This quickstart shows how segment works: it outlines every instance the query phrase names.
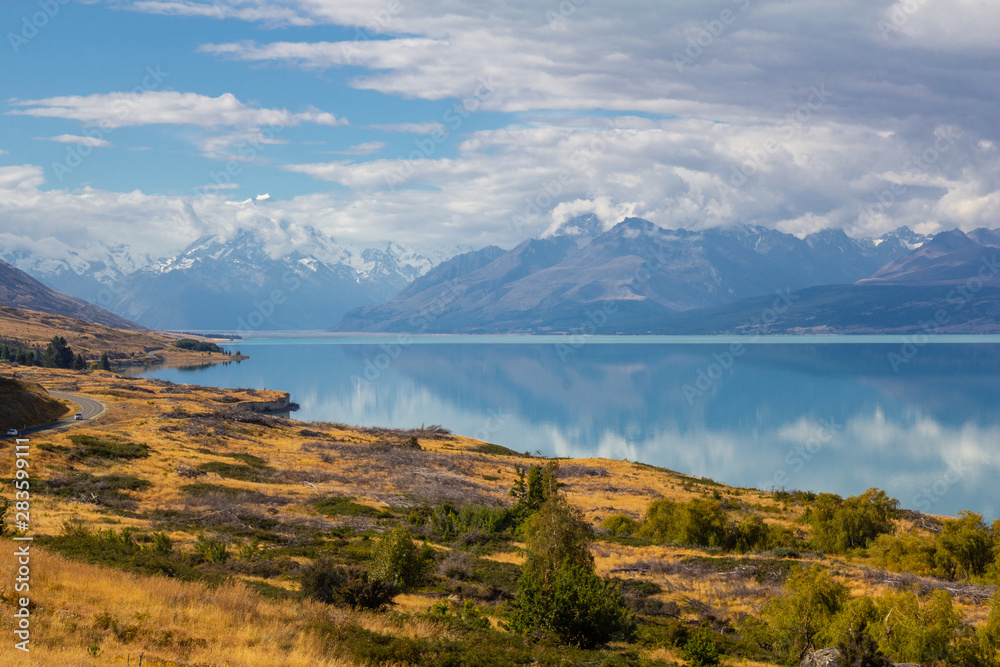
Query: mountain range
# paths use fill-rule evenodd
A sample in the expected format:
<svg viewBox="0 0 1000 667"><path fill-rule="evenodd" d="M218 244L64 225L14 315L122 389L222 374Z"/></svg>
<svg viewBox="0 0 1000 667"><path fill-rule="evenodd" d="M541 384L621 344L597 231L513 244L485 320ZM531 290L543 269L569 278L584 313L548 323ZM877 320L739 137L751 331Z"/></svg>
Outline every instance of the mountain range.
<svg viewBox="0 0 1000 667"><path fill-rule="evenodd" d="M469 252L439 251L432 258L390 242L382 248L353 249L310 227L247 231L201 237L179 254L155 260L123 246L92 245L76 250L56 245L47 252L31 251L7 237L0 239L0 253L43 281L106 306L107 310L55 291L6 264L0 272L0 303L69 315L121 327L145 326L166 329L236 331L247 336L258 330L323 329L338 321L333 332L475 333L584 333L667 334L1000 332L999 230L948 231L929 237L903 227L875 239L850 237L840 230L827 229L801 238L763 227L749 225L701 230L665 229L640 218L628 218L610 228L592 216L580 216L538 238L529 239L508 250L493 245Z"/></svg>
<svg viewBox="0 0 1000 667"><path fill-rule="evenodd" d="M426 273L387 303L360 307L348 312L334 330L365 332L491 333L542 332L670 333L672 318L687 312L686 321L696 319L696 312L780 292L789 293L816 286L850 284L870 278L924 246L930 239L903 227L876 239L853 239L840 230L827 229L801 238L755 225L697 231L665 229L640 218L628 218L607 230L588 219L577 219L548 237L528 240L508 251L491 247L457 256Z"/></svg>
<svg viewBox="0 0 1000 667"><path fill-rule="evenodd" d="M179 254L158 259L132 252L125 246L92 244L80 250L57 246L45 251L24 248L8 235L0 241L0 257L56 289L100 305L117 314L151 328L169 329L241 331L326 328L354 306L384 302L450 254L447 250L435 260L391 242L382 247L357 249L340 243L312 227L273 230L238 230L229 236L211 235L197 239Z"/></svg>

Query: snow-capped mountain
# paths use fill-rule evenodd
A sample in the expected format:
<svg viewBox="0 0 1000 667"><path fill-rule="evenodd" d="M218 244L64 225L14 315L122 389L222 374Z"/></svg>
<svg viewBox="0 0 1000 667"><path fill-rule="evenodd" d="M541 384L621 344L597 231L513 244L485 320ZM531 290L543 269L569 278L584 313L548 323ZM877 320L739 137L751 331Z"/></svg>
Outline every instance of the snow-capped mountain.
<svg viewBox="0 0 1000 667"><path fill-rule="evenodd" d="M89 243L79 247L72 247L57 239L51 238L36 241L9 233L0 233L0 258L55 289L104 307L110 304L109 287L119 282L126 276L151 263L152 259L148 254L136 253L123 244L109 244Z"/></svg>
<svg viewBox="0 0 1000 667"><path fill-rule="evenodd" d="M310 226L280 226L252 230L240 229L230 234L202 236L177 255L156 259L131 253L127 247L92 244L81 250L53 244L47 246L0 238L0 257L46 283L153 328L204 330L259 330L323 328L355 306L384 302L439 262L392 242L381 248L359 248L339 242Z"/></svg>
<svg viewBox="0 0 1000 667"><path fill-rule="evenodd" d="M846 284L869 277L885 265L904 256L927 239L903 227L876 240L851 238L840 229L827 229L802 238L760 226L747 225L699 230L665 229L640 218L627 218L608 230L592 216L581 216L550 230L541 238L527 240L507 252L494 247L458 256L433 269L387 303L356 308L334 328L341 331L411 331L417 321L429 332L570 331L602 309L615 312L612 331L628 331L632 326L676 313L812 286ZM419 314L434 311L433 323Z"/></svg>

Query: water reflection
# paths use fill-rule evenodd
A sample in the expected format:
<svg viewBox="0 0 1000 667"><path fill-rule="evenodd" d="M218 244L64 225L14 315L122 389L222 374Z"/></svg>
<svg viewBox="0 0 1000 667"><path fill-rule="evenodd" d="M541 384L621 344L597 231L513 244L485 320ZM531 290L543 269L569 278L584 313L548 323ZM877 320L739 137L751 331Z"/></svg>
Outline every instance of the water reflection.
<svg viewBox="0 0 1000 667"><path fill-rule="evenodd" d="M992 345L927 345L894 369L891 355L900 351L900 344L775 344L746 346L738 355L727 345L647 345L591 344L570 348L549 344L416 344L405 346L241 342L252 358L241 364L182 373L167 369L153 372L156 377L184 382L287 390L301 406L295 418L406 427L435 423L518 450L561 456L629 458L739 485L827 490L849 495L873 486L884 488L908 507L950 515L966 507L995 519L1000 513L996 483L1000 450L1000 413L996 410L1000 386L1000 349Z"/></svg>

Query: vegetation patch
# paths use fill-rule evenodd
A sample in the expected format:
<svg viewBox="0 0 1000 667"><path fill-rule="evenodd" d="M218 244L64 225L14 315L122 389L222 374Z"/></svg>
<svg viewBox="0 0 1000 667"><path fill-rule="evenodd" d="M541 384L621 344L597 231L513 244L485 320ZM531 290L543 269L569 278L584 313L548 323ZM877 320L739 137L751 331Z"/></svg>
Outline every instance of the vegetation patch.
<svg viewBox="0 0 1000 667"><path fill-rule="evenodd" d="M141 492L153 486L148 480L129 474L111 474L97 476L84 472L75 472L68 475L53 477L43 482L35 482L34 487L39 493L48 494L64 499L87 503L91 503L110 508L131 510L137 507L136 500L123 491Z"/></svg>
<svg viewBox="0 0 1000 667"><path fill-rule="evenodd" d="M67 436L76 445L76 449L71 453L71 458L78 460L86 458L99 458L113 460L130 460L148 457L151 450L146 444L99 437L94 435L79 434Z"/></svg>
<svg viewBox="0 0 1000 667"><path fill-rule="evenodd" d="M276 470L272 467L265 465L251 465L244 463L231 463L220 461L210 461L198 465L197 469L207 473L214 473L226 478L237 480L261 483L271 481Z"/></svg>
<svg viewBox="0 0 1000 667"><path fill-rule="evenodd" d="M179 340L174 343L175 347L182 349L203 352L224 352L217 344L211 342L185 338Z"/></svg>
<svg viewBox="0 0 1000 667"><path fill-rule="evenodd" d="M506 456L521 456L521 454L513 450L503 446L491 443L482 443L472 448L471 451L484 454Z"/></svg>
<svg viewBox="0 0 1000 667"><path fill-rule="evenodd" d="M387 518L392 517L392 513L385 510L381 510L365 505L354 502L354 496L330 496L313 501L313 505L319 513L328 516L360 516L378 518Z"/></svg>

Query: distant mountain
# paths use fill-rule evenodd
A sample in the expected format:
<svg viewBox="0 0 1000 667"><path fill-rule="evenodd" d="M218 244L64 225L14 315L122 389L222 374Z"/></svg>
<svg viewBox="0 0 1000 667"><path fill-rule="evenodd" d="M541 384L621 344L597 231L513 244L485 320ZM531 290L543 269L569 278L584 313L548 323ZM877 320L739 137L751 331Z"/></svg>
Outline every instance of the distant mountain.
<svg viewBox="0 0 1000 667"><path fill-rule="evenodd" d="M333 329L339 331L520 332L575 331L587 326L597 309L615 313L608 325L614 330L630 330L636 323L653 321L673 313L717 305L765 294L827 284L850 283L871 276L883 266L906 255L928 240L903 227L878 239L854 239L838 230L826 230L801 239L772 229L753 226L697 231L663 229L640 218L628 218L606 231L589 217L569 221L543 238L528 240L508 251L490 248L456 257L414 283L388 303L353 309Z"/></svg>
<svg viewBox="0 0 1000 667"><path fill-rule="evenodd" d="M198 239L178 255L155 259L133 253L126 247L92 244L77 250L57 243L44 246L9 234L0 239L0 255L43 281L63 287L70 292L155 329L222 330L322 329L354 306L384 302L453 253L445 249L429 257L391 242L382 247L359 249L339 243L314 228L294 226L258 231L239 230L230 236L211 235Z"/></svg>
<svg viewBox="0 0 1000 667"><path fill-rule="evenodd" d="M912 253L889 263L870 278L859 281L859 284L930 285L949 285L977 277L984 266L989 266L990 259L998 256L998 247L982 245L958 229L940 233ZM1000 241L1000 237L990 230L977 230L976 237L989 241Z"/></svg>
<svg viewBox="0 0 1000 667"><path fill-rule="evenodd" d="M208 329L231 330L320 329L358 304L383 302L431 267L433 261L390 242L384 249L368 249L356 254L315 229L306 228L286 246L277 246L255 232L243 230L228 239L210 235L197 240L180 255L151 263L125 278L110 307L147 325L165 329Z"/></svg>
<svg viewBox="0 0 1000 667"><path fill-rule="evenodd" d="M0 305L33 310L56 315L61 315L121 329L142 330L141 326L90 303L55 290L51 288L18 269L0 260Z"/></svg>

